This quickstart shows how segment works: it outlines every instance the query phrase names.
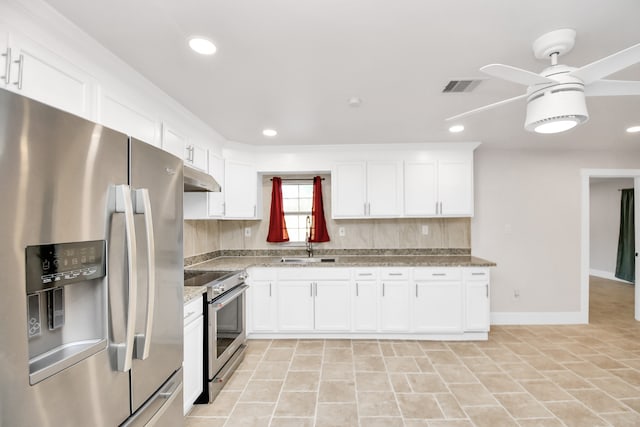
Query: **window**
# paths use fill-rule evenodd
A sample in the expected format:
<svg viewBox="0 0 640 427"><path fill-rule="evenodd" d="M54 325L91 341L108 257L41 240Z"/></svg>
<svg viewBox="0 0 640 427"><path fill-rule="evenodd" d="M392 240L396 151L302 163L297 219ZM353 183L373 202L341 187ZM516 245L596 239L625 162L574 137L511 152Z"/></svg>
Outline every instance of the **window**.
<svg viewBox="0 0 640 427"><path fill-rule="evenodd" d="M283 204L283 208L285 215L285 219L290 240L290 242L305 242L307 239L308 228L307 227L307 217L311 217L313 194L313 183L305 180L290 182L283 182L282 186Z"/></svg>

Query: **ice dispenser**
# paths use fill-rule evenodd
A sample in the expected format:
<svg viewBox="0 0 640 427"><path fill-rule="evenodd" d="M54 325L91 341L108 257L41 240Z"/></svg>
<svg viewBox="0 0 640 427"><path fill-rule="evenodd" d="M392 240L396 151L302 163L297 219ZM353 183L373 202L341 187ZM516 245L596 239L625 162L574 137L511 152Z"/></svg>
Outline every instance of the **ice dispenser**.
<svg viewBox="0 0 640 427"><path fill-rule="evenodd" d="M27 333L29 345L29 382L33 385L82 360L107 347L106 301L106 242L102 240L92 241L27 246L26 253Z"/></svg>

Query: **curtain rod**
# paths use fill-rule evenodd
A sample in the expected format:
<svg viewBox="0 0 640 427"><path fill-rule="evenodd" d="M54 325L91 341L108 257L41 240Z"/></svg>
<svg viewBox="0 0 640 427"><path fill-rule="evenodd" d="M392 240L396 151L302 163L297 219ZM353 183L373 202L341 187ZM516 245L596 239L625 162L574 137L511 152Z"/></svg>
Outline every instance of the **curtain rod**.
<svg viewBox="0 0 640 427"><path fill-rule="evenodd" d="M313 178L281 178L281 179L283 182L288 181L313 181ZM326 180L324 179L326 178L321 178L322 181ZM271 181L273 181L272 177L270 180Z"/></svg>

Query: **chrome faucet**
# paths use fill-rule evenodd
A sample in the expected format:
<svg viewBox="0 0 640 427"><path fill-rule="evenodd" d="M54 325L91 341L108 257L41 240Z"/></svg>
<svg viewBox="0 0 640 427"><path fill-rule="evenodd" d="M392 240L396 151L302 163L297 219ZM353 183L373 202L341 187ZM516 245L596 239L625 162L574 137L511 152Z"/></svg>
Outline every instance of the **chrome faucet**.
<svg viewBox="0 0 640 427"><path fill-rule="evenodd" d="M309 257L313 257L313 251L312 242L310 241L311 235L311 217L307 215L306 220L306 240L305 238L306 245L306 249L308 256Z"/></svg>

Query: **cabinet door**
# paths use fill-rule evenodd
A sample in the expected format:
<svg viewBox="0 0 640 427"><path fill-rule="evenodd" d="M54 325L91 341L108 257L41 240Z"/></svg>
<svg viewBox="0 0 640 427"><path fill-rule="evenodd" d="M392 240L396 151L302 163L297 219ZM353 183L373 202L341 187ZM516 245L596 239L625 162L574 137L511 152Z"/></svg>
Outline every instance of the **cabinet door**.
<svg viewBox="0 0 640 427"><path fill-rule="evenodd" d="M312 331L314 327L313 294L313 286L312 282L289 281L279 281L277 296L279 310L278 311L278 329L283 332L290 331Z"/></svg>
<svg viewBox="0 0 640 427"><path fill-rule="evenodd" d="M186 140L186 136L172 128L167 123L163 123L162 144L162 148L166 151L180 158L180 159L184 159L185 155Z"/></svg>
<svg viewBox="0 0 640 427"><path fill-rule="evenodd" d="M490 316L489 299L489 280L474 280L465 282L465 289L466 293L465 300L465 331L489 331Z"/></svg>
<svg viewBox="0 0 640 427"><path fill-rule="evenodd" d="M195 320L186 325L184 329L184 345L183 349L184 353L183 374L184 389L183 398L183 410L185 415L189 411L195 400L203 391L203 347L204 325L203 316L201 315Z"/></svg>
<svg viewBox="0 0 640 427"><path fill-rule="evenodd" d="M207 172L208 170L208 150L201 146L193 143L186 146L185 154L184 158L185 162L198 169Z"/></svg>
<svg viewBox="0 0 640 427"><path fill-rule="evenodd" d="M393 331L409 331L409 298L408 289L409 283L404 281L383 281L382 284L380 304L380 329L383 331L395 332Z"/></svg>
<svg viewBox="0 0 640 427"><path fill-rule="evenodd" d="M250 318L249 332L255 331L259 332L272 331L276 331L276 307L275 284L271 281L251 281L248 296L249 302L248 307L251 314L246 317Z"/></svg>
<svg viewBox="0 0 640 427"><path fill-rule="evenodd" d="M437 190L437 165L435 160L432 161L418 162L405 162L404 167L404 216L436 216Z"/></svg>
<svg viewBox="0 0 640 427"><path fill-rule="evenodd" d="M400 162L367 162L367 215L371 217L397 217L401 215L402 193L402 176L401 171L402 167Z"/></svg>
<svg viewBox="0 0 640 427"><path fill-rule="evenodd" d="M99 122L104 125L134 137L137 139L156 146L160 146L160 135L159 137L160 122L145 112L145 109L110 92L102 91L100 98L99 113Z"/></svg>
<svg viewBox="0 0 640 427"><path fill-rule="evenodd" d="M414 284L415 290L413 329L420 332L430 332L453 333L462 331L462 307L463 303L462 296L462 281L434 281L432 282L417 282Z"/></svg>
<svg viewBox="0 0 640 427"><path fill-rule="evenodd" d="M208 193L208 215L212 217L220 217L224 216L224 192L226 191L224 179L225 179L225 163L223 158L209 151L209 172L220 185L221 187L221 192Z"/></svg>
<svg viewBox="0 0 640 427"><path fill-rule="evenodd" d="M353 331L378 331L378 326L377 322L378 314L378 299L379 293L378 288L378 282L374 280L356 280L353 292L354 298L353 311L354 315L353 326Z"/></svg>
<svg viewBox="0 0 640 427"><path fill-rule="evenodd" d="M356 162L354 163L342 163L335 166L332 172L332 218L338 218L361 217L365 216L366 200L366 162Z"/></svg>
<svg viewBox="0 0 640 427"><path fill-rule="evenodd" d="M439 200L441 204L441 210L440 214L444 216L473 216L473 194L472 161L465 152L465 157L457 159L443 159L438 162L438 188Z"/></svg>
<svg viewBox="0 0 640 427"><path fill-rule="evenodd" d="M91 76L70 62L27 38L13 33L10 37L11 57L10 82L5 88L28 97L71 113L91 120L95 119L93 80Z"/></svg>
<svg viewBox="0 0 640 427"><path fill-rule="evenodd" d="M315 283L315 329L322 331L349 331L351 327L350 283L347 281L319 281Z"/></svg>
<svg viewBox="0 0 640 427"><path fill-rule="evenodd" d="M225 218L244 218L251 219L258 218L257 181L257 172L254 165L232 161L226 161L225 166L225 188L224 192L225 198Z"/></svg>

